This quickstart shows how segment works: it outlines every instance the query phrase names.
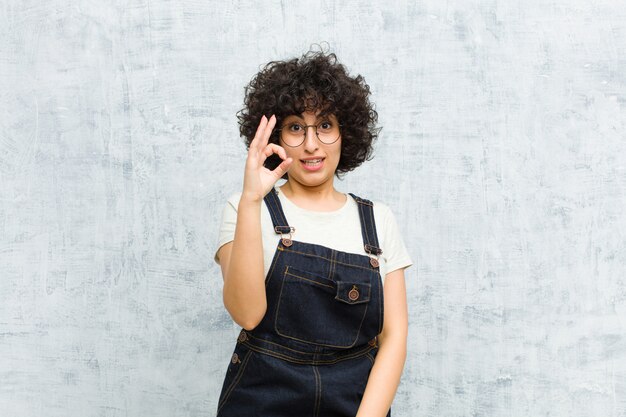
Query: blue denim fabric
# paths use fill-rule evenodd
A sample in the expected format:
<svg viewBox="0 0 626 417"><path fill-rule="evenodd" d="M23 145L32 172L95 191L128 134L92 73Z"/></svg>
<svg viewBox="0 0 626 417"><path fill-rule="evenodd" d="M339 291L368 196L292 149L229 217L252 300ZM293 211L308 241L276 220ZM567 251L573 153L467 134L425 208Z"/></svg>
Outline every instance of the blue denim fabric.
<svg viewBox="0 0 626 417"><path fill-rule="evenodd" d="M356 415L377 351L376 337L381 332L383 323L383 288L377 262L373 261L380 252L371 202L354 196L358 204L364 245L371 256L342 252L325 247L291 240L289 234L290 229L276 193L273 189L265 198L277 234L281 236L266 279L267 312L259 325L251 331L241 330L227 372L218 403L218 417L288 417L352 417Z"/></svg>

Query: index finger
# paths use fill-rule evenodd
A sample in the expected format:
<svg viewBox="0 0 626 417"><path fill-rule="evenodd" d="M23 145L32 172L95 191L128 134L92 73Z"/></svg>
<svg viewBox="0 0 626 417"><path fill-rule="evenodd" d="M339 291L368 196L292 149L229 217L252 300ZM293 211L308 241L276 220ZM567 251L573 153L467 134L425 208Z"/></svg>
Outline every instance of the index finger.
<svg viewBox="0 0 626 417"><path fill-rule="evenodd" d="M260 151L262 149L260 145L260 142L262 142L262 138L265 127L267 124L267 119L265 115L263 115L256 130L255 135L250 143L250 148L255 148Z"/></svg>
<svg viewBox="0 0 626 417"><path fill-rule="evenodd" d="M262 135L262 138L260 146L259 146L261 149L267 146L270 137L276 124L276 119L275 115L272 115L269 120Z"/></svg>

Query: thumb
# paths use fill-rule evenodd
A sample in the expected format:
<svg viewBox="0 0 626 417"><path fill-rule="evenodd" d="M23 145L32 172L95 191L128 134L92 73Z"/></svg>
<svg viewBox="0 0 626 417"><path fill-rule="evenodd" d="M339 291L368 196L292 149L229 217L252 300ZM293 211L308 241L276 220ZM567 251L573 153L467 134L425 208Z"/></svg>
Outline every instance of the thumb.
<svg viewBox="0 0 626 417"><path fill-rule="evenodd" d="M288 159L283 160L280 165L273 170L273 173L278 177L276 178L281 178L289 169L294 159L290 158L286 158Z"/></svg>

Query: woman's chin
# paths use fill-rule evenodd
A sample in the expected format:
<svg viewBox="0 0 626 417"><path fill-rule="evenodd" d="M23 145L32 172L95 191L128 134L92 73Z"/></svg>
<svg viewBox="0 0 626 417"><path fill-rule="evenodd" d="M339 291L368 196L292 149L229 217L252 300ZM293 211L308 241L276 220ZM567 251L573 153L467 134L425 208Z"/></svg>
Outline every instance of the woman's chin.
<svg viewBox="0 0 626 417"><path fill-rule="evenodd" d="M334 176L323 175L323 173L319 172L311 173L309 172L304 175L290 175L288 179L296 182L300 185L304 187L310 188L319 187L328 184L332 185Z"/></svg>

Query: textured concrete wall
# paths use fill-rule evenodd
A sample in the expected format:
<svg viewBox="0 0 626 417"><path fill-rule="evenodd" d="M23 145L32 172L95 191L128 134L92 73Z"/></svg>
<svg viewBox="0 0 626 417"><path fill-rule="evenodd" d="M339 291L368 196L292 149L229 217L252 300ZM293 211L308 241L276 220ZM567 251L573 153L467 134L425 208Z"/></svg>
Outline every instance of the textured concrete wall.
<svg viewBox="0 0 626 417"><path fill-rule="evenodd" d="M244 154L234 115L241 105L244 85L265 62L304 53L313 42L326 41L353 72L363 74L371 86L383 129L375 159L348 176L338 188L388 202L404 227L407 244L416 263L407 273L411 319L409 357L394 407L394 416L476 416L626 417L626 122L626 8L620 0L437 1L343 2L248 1L47 1L3 0L0 4L0 411L11 417L212 416L237 330L221 305L221 276L212 258L224 198L240 187Z"/></svg>

